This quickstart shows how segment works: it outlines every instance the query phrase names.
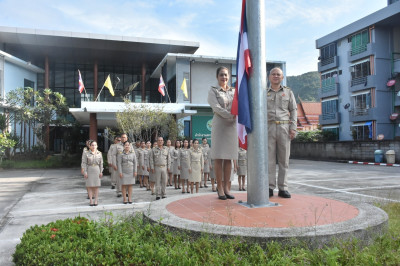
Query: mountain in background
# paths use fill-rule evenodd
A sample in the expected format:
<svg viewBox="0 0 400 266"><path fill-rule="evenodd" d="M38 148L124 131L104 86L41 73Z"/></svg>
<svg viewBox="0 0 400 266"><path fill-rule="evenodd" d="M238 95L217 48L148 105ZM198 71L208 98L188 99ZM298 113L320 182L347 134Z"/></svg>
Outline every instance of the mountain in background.
<svg viewBox="0 0 400 266"><path fill-rule="evenodd" d="M299 98L304 101L319 102L320 100L318 95L320 86L320 77L319 72L315 71L313 72L308 72L298 76L287 76L287 86L291 88L296 98L296 101L299 102Z"/></svg>

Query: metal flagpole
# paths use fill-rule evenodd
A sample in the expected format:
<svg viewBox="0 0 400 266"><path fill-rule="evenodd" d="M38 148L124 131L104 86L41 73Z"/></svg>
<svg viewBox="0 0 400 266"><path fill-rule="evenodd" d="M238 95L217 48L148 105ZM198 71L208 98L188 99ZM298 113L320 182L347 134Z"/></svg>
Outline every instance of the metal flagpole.
<svg viewBox="0 0 400 266"><path fill-rule="evenodd" d="M100 91L97 96L95 101L97 101L99 97L100 96L102 91L104 87L104 84L106 83L104 83ZM106 79L107 80L110 76L110 74L109 74Z"/></svg>
<svg viewBox="0 0 400 266"><path fill-rule="evenodd" d="M252 60L252 73L249 80L250 86L250 109L252 116L252 124L253 128L252 132L248 134L248 183L247 204L256 207L261 207L273 205L269 203L269 195L268 190L269 186L268 177L268 127L267 122L266 73L265 40L265 0L254 1L250 0L246 4L248 44Z"/></svg>
<svg viewBox="0 0 400 266"><path fill-rule="evenodd" d="M171 101L168 91L167 85L165 83L165 88L170 104L171 102Z"/></svg>

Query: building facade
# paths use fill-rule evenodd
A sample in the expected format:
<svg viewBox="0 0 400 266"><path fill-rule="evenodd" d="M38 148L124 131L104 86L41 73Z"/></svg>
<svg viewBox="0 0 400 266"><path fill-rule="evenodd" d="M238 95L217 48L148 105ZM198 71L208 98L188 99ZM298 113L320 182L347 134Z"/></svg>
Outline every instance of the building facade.
<svg viewBox="0 0 400 266"><path fill-rule="evenodd" d="M400 75L400 1L388 0L388 6L338 30L316 40L316 48L320 50L320 54L318 66L318 71L321 75L321 84L320 95L322 106L322 113L319 120L323 130L329 130L335 132L340 140L371 140L383 138L394 139L400 137L400 120L396 119L395 113L400 113ZM390 86L392 82L396 84Z"/></svg>
<svg viewBox="0 0 400 266"><path fill-rule="evenodd" d="M43 74L44 70L33 65L29 62L24 61L16 57L2 51L0 51L0 98L4 99L11 89L30 87L37 91L37 77ZM27 149L37 144L37 140L33 132L33 126L29 123L22 123L14 119L14 108L5 104L2 100L0 100L0 114L4 115L6 117L7 123L6 131L10 133L19 139L19 147L27 147ZM19 148L15 149L18 153Z"/></svg>
<svg viewBox="0 0 400 266"><path fill-rule="evenodd" d="M107 127L116 128L115 114L123 108L123 101L126 97L135 105L145 104L152 105L164 104L166 110L184 124L184 136L192 138L210 137L210 121L212 117L212 111L207 102L207 94L210 86L216 85L216 69L220 66L226 66L232 74L231 82L233 86L236 80L236 62L234 58L213 57L194 55L200 44L196 42L151 39L120 36L100 35L88 33L64 32L4 27L0 27L0 50L26 62L40 70L35 75L35 89L40 90L49 88L64 95L70 108L70 115L71 124L76 122L80 124L78 132L75 128L50 128L49 149L55 152L66 150L74 151L80 145L71 145L68 138L82 145L87 138L98 140L100 149L106 151L108 147L107 140L102 137ZM161 74L162 75L169 95L164 97L157 91ZM111 96L109 90L101 87L109 75L115 91L115 96ZM286 75L286 62L266 62L267 71L276 66L280 66ZM80 70L86 90L81 94L78 90L78 70ZM184 77L188 91L188 97L184 97L181 87ZM7 90L16 89L16 84L6 84ZM136 83L140 84L130 92L129 87Z"/></svg>

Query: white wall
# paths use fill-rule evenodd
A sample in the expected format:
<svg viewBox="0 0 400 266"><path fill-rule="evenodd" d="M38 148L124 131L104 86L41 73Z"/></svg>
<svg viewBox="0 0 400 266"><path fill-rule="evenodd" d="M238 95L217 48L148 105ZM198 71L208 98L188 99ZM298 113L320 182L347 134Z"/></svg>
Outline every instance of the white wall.
<svg viewBox="0 0 400 266"><path fill-rule="evenodd" d="M201 62L193 62L191 65L191 76L192 80L191 81L192 103L199 104L208 104L207 100L208 92L211 86L216 86L218 85L216 77L216 72L217 68L223 66L228 68L231 74L231 64L220 64Z"/></svg>

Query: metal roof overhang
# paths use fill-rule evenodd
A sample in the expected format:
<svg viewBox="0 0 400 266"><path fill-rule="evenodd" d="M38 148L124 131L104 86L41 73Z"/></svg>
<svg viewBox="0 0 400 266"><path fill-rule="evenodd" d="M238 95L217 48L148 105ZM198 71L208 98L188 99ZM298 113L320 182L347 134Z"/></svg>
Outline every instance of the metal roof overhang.
<svg viewBox="0 0 400 266"><path fill-rule="evenodd" d="M124 111L127 105L123 102L81 102L81 108L70 108L69 111L81 125L90 125L90 113L97 113L97 125L99 129L103 129L109 127L113 128L117 127L116 117L116 113ZM146 106L151 109L155 109L159 110L161 107L164 112L171 114L175 114L178 119L193 115L198 112L195 110L186 110L186 104L180 103L167 103L163 104L153 103L129 103L131 108Z"/></svg>
<svg viewBox="0 0 400 266"><path fill-rule="evenodd" d="M45 56L49 57L50 61L54 61L70 63L92 63L96 60L99 64L118 65L124 65L136 67L141 67L143 63L148 67L154 70L167 53L186 53L193 54L199 47L199 42L193 42L134 37L72 32L57 31L34 29L7 27L0 27L0 49L17 57L39 66L43 65Z"/></svg>

